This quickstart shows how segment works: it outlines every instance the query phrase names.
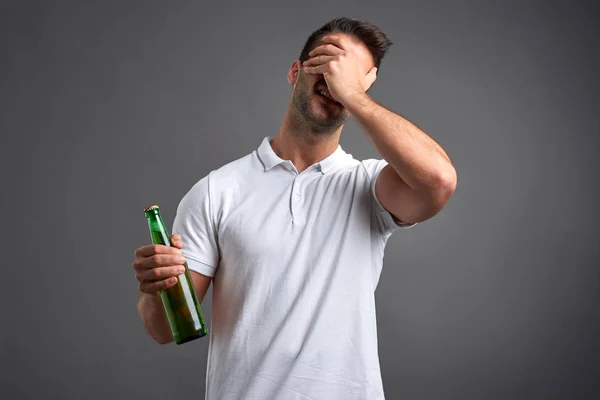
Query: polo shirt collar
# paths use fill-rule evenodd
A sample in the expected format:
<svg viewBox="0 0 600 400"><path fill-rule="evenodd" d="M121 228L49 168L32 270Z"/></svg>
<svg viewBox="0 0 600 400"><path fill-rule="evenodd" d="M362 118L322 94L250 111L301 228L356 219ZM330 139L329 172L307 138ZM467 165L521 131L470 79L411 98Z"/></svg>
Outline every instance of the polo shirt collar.
<svg viewBox="0 0 600 400"><path fill-rule="evenodd" d="M339 144L338 145L337 149L330 155L318 163L322 173L325 174L333 170L337 169L336 167L343 163L348 157L347 153L343 150Z"/></svg>
<svg viewBox="0 0 600 400"><path fill-rule="evenodd" d="M285 162L285 160L281 159L273 150L270 143L271 139L270 137L265 137L262 142L258 150L258 155L263 164L266 172L267 171L280 164Z"/></svg>
<svg viewBox="0 0 600 400"><path fill-rule="evenodd" d="M286 162L286 160L281 159L273 150L270 143L272 139L269 137L265 137L262 142L257 151L259 157L263 164L266 172L267 171L280 164ZM336 166L344 162L348 158L348 154L343 150L339 144L338 145L337 149L329 156L317 163L322 173L325 174L335 169Z"/></svg>

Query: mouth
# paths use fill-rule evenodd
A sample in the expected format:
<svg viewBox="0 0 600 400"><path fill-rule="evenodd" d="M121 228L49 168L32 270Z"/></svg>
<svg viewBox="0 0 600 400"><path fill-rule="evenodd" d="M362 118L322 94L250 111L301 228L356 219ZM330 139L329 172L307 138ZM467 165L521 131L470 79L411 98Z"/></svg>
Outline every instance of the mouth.
<svg viewBox="0 0 600 400"><path fill-rule="evenodd" d="M341 106L341 103L333 99L333 98L329 92L329 91L326 87L324 88L317 89L316 93L329 104Z"/></svg>

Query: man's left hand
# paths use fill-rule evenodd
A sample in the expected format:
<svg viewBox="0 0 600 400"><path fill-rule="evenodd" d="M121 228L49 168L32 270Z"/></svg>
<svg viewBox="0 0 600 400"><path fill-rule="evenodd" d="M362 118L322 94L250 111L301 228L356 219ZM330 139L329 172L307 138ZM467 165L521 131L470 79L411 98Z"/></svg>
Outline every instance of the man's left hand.
<svg viewBox="0 0 600 400"><path fill-rule="evenodd" d="M366 75L361 69L357 52L357 45L347 38L333 35L322 37L323 44L313 49L309 54L310 58L303 63L304 71L310 74L323 74L330 93L334 99L346 106L353 96L364 94L376 80L377 67L372 67Z"/></svg>

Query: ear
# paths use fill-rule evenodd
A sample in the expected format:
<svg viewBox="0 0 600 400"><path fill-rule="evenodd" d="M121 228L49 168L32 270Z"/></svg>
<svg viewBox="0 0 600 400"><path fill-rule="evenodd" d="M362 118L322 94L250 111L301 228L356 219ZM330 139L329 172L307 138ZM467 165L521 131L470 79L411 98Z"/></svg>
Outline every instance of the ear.
<svg viewBox="0 0 600 400"><path fill-rule="evenodd" d="M365 81L365 87L366 85L365 91L367 91L375 81L377 77L377 68L373 66L366 76Z"/></svg>
<svg viewBox="0 0 600 400"><path fill-rule="evenodd" d="M295 85L297 81L301 68L301 63L298 59L291 64L291 65L288 71L287 76L288 83L292 84L290 85Z"/></svg>

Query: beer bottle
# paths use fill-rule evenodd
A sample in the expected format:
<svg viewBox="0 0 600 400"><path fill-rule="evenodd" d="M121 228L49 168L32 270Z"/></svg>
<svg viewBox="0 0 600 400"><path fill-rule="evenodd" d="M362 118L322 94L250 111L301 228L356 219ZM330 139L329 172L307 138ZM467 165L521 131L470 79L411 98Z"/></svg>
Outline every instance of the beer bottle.
<svg viewBox="0 0 600 400"><path fill-rule="evenodd" d="M159 292L173 335L174 340L177 345L191 341L206 335L207 331L198 299L193 284L187 263L184 263L185 268L185 272L177 276L178 281L176 285ZM155 244L171 246L170 237L160 215L159 208L156 204L144 210L147 219L152 241Z"/></svg>

